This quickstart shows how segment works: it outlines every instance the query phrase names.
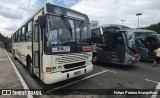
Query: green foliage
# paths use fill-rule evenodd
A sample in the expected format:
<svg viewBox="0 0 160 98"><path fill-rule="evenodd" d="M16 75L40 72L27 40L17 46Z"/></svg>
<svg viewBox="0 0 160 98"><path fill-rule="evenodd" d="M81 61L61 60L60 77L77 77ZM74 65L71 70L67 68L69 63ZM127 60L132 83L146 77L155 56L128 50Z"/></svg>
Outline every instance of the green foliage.
<svg viewBox="0 0 160 98"><path fill-rule="evenodd" d="M0 32L0 42L2 42L3 43L8 41L8 37L6 37L2 34Z"/></svg>
<svg viewBox="0 0 160 98"><path fill-rule="evenodd" d="M160 34L160 22L156 24L151 24L150 26L144 27L142 28L155 31Z"/></svg>

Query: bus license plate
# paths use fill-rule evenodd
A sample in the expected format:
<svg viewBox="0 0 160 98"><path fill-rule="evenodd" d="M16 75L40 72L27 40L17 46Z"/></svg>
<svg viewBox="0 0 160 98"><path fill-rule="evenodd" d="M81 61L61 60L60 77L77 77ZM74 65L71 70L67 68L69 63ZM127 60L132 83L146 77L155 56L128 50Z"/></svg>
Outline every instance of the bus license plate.
<svg viewBox="0 0 160 98"><path fill-rule="evenodd" d="M81 71L76 71L78 72L74 72L74 76L80 75L81 73Z"/></svg>

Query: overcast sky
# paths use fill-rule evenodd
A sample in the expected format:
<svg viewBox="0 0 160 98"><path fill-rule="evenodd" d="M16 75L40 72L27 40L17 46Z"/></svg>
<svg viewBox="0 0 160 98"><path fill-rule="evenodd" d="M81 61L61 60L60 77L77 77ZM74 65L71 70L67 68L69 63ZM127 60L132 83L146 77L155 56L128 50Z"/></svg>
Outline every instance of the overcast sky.
<svg viewBox="0 0 160 98"><path fill-rule="evenodd" d="M138 23L138 17L134 14L139 13L143 13L140 17L140 27L150 26L148 25L160 22L160 0L0 0L0 32L3 34L8 35L13 33L19 26L24 21L35 11L37 7L43 3L48 2L49 2L62 6L76 10L86 14L89 16L90 20L98 20L100 25L103 24L122 24L121 20L125 20L124 25L134 28L136 28Z"/></svg>

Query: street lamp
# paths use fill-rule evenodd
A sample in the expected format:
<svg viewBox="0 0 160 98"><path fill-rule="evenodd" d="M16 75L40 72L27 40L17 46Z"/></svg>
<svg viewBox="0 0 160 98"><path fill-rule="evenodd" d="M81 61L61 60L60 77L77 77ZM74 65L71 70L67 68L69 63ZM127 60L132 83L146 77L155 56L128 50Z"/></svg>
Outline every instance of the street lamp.
<svg viewBox="0 0 160 98"><path fill-rule="evenodd" d="M127 20L120 20L122 21L122 26L123 24L123 22Z"/></svg>
<svg viewBox="0 0 160 98"><path fill-rule="evenodd" d="M138 16L138 29L139 27L139 16L143 14L141 13L137 13L136 16Z"/></svg>

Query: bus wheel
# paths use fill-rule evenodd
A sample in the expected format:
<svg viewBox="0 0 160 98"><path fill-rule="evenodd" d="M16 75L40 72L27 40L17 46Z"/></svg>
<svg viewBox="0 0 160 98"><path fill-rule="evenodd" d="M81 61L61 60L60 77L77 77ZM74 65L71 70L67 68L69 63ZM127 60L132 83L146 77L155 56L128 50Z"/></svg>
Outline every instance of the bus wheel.
<svg viewBox="0 0 160 98"><path fill-rule="evenodd" d="M31 76L33 77L33 66L30 60L31 59L27 60L27 67L29 71Z"/></svg>
<svg viewBox="0 0 160 98"><path fill-rule="evenodd" d="M33 74L32 62L31 64L30 62L29 67L30 74Z"/></svg>
<svg viewBox="0 0 160 98"><path fill-rule="evenodd" d="M33 68L33 66L31 62L29 65L29 71L31 76L34 77Z"/></svg>
<svg viewBox="0 0 160 98"><path fill-rule="evenodd" d="M14 50L13 55L14 60L18 60L17 59L15 55L15 51Z"/></svg>
<svg viewBox="0 0 160 98"><path fill-rule="evenodd" d="M98 63L97 58L97 56L95 54L92 59L93 64L97 64Z"/></svg>

